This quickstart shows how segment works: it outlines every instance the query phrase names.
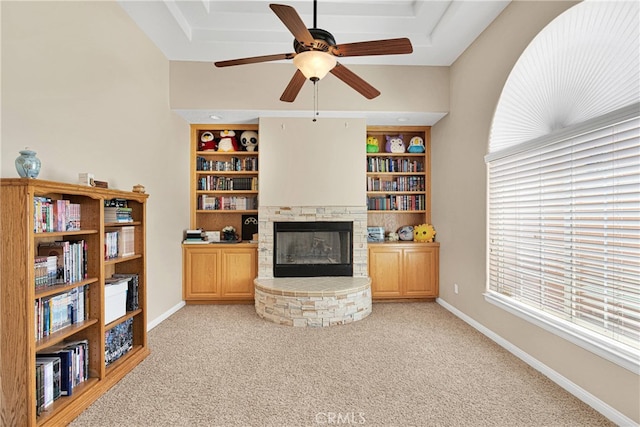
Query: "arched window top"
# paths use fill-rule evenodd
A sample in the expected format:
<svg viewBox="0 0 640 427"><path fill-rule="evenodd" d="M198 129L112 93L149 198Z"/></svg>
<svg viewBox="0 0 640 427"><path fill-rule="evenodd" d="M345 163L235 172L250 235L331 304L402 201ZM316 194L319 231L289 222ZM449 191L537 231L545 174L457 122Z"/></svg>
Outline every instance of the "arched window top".
<svg viewBox="0 0 640 427"><path fill-rule="evenodd" d="M535 37L516 63L506 82L498 103L492 125L488 152L493 153L551 133L605 114L640 101L640 3L635 1L593 1L587 0L573 7L555 19Z"/></svg>

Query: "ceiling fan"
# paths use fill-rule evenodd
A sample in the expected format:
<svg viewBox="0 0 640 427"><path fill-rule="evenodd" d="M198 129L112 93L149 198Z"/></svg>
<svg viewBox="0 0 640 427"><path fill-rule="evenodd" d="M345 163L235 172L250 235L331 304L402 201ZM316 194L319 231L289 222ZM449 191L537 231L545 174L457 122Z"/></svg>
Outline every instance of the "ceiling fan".
<svg viewBox="0 0 640 427"><path fill-rule="evenodd" d="M215 62L215 67L223 67L288 59L292 59L297 68L296 72L280 98L281 101L294 102L306 79L316 82L321 79L329 72L338 78L368 99L372 99L380 95L379 91L336 60L337 57L403 54L408 54L414 52L409 38L402 38L378 40L341 44L337 44L332 34L325 30L318 28L316 24L317 12L317 0L314 0L314 28L307 28L294 8L288 5L274 4L268 5L294 36L294 52L244 58Z"/></svg>

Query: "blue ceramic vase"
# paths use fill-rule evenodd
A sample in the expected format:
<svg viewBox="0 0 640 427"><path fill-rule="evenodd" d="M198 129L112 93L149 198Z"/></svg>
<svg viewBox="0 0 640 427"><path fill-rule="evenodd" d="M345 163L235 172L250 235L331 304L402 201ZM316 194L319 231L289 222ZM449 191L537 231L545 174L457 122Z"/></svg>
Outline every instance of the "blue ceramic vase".
<svg viewBox="0 0 640 427"><path fill-rule="evenodd" d="M41 166L41 162L36 156L36 152L26 149L19 151L20 156L16 158L15 163L16 169L20 177L25 178L36 178L39 174Z"/></svg>

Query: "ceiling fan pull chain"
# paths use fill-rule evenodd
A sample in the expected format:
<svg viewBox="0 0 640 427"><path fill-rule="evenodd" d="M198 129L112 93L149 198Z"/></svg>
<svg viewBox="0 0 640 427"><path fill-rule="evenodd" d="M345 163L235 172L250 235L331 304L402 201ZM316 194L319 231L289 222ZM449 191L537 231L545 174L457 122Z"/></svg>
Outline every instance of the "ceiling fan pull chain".
<svg viewBox="0 0 640 427"><path fill-rule="evenodd" d="M318 109L318 89L317 80L313 81L314 89L314 113L313 122L317 122L316 116L320 115L319 114Z"/></svg>

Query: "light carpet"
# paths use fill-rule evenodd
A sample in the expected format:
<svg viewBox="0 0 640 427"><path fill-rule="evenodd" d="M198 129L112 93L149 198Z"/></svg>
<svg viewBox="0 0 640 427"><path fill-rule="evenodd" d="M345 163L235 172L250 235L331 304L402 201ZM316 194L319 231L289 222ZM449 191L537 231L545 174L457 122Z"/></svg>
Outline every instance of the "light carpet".
<svg viewBox="0 0 640 427"><path fill-rule="evenodd" d="M185 307L149 332L150 356L77 418L70 426L317 426L326 425L399 426L608 426L614 425L596 411L435 303L376 303L370 316L355 323L325 328L298 328L277 325L257 317L251 305L193 305Z"/></svg>

